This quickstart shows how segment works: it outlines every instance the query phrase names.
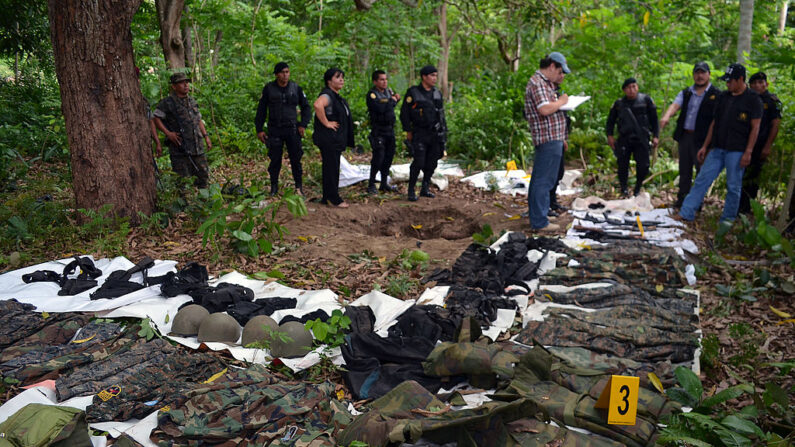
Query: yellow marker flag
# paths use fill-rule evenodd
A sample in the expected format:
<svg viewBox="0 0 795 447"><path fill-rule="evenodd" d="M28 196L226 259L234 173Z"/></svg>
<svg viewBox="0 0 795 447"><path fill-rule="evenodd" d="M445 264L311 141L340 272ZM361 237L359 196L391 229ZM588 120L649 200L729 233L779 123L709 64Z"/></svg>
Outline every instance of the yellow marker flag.
<svg viewBox="0 0 795 447"><path fill-rule="evenodd" d="M508 173L513 170L517 170L517 166L515 161L512 160L506 163L506 176L508 176Z"/></svg>
<svg viewBox="0 0 795 447"><path fill-rule="evenodd" d="M645 238L645 236L642 223L640 219L640 216L636 216L636 220L640 231L641 233L641 237Z"/></svg>

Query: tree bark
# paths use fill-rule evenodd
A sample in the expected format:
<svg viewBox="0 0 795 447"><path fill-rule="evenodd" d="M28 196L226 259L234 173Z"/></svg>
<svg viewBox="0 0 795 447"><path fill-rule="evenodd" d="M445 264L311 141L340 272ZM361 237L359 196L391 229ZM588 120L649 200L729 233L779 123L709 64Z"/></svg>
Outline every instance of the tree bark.
<svg viewBox="0 0 795 447"><path fill-rule="evenodd" d="M786 24L788 11L788 6L791 0L783 0L782 3L778 23L778 34L783 35L786 28Z"/></svg>
<svg viewBox="0 0 795 447"><path fill-rule="evenodd" d="M443 0L438 10L439 18L438 29L439 27L441 52L438 64L439 76L438 83L440 84L442 93L446 101L450 101L451 97L451 86L449 83L449 61L451 44L455 31L450 32L448 28L447 15L447 2Z"/></svg>
<svg viewBox="0 0 795 447"><path fill-rule="evenodd" d="M163 50L165 59L170 69L185 68L185 51L180 24L183 8L184 10L184 0L155 0L156 7L159 25L161 33L160 40ZM135 0L137 5L141 1Z"/></svg>
<svg viewBox="0 0 795 447"><path fill-rule="evenodd" d="M740 0L740 20L737 47L737 60L740 64L745 62L745 58L744 54L750 54L751 48L752 29L754 9L754 0Z"/></svg>
<svg viewBox="0 0 795 447"><path fill-rule="evenodd" d="M184 62L186 67L194 67L195 63L195 56L193 48L193 39L191 25L188 23L186 23L183 29L182 33L182 37L184 52L185 60ZM189 15L189 6L185 4L184 9L184 15L187 16ZM201 38L198 35L197 38Z"/></svg>
<svg viewBox="0 0 795 447"><path fill-rule="evenodd" d="M144 111L146 106L136 74L130 25L141 0L48 0L48 10L52 43L70 152L74 194L77 208L96 209L105 204L111 204L117 216L128 216L133 224L139 223L139 212L150 214L155 210L156 195L153 162L148 124Z"/></svg>

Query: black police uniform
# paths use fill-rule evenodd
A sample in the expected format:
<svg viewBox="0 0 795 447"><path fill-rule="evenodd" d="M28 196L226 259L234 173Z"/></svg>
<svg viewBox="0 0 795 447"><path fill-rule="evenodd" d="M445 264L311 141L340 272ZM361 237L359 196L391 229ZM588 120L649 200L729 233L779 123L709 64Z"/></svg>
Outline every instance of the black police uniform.
<svg viewBox="0 0 795 447"><path fill-rule="evenodd" d="M325 95L329 96L329 103L325 108L326 119L330 122L339 122L339 127L335 130L325 127L315 115L314 119L313 140L320 150L322 161L322 196L321 203L337 205L343 202L339 194L340 157L345 148L354 146L353 122L349 106L345 99L327 86L321 91L319 96Z"/></svg>
<svg viewBox="0 0 795 447"><path fill-rule="evenodd" d="M614 152L618 162L618 176L622 193L627 194L627 188L630 157L634 157L636 164L636 184L634 190L635 195L639 194L644 180L649 172L650 161L649 157L650 147L649 136L658 137L659 133L659 127L656 107L652 99L647 94L639 93L634 100L630 100L625 97L615 101L610 111L606 125L606 134L611 137L617 122L619 135L615 145Z"/></svg>
<svg viewBox="0 0 795 447"><path fill-rule="evenodd" d="M751 211L750 201L756 198L759 188L758 180L765 160L762 160L761 156L762 150L770 134L772 121L776 119L781 119L781 101L774 95L768 91L759 95L763 104L763 114L760 123L759 133L753 150L750 164L746 167L743 179L739 211L740 213L749 214Z"/></svg>
<svg viewBox="0 0 795 447"><path fill-rule="evenodd" d="M443 156L447 130L443 106L443 99L441 93L434 87L427 91L421 84L409 88L405 96L401 109L400 119L404 131L413 133L410 149L413 160L410 167L408 194L409 200L416 200L414 193L416 183L420 170L424 174L420 196L433 197L429 190L430 180L437 166L438 160Z"/></svg>
<svg viewBox="0 0 795 447"><path fill-rule="evenodd" d="M255 124L257 133L261 132L266 119L268 127L267 134L268 155L270 159L268 170L271 181L271 193L275 194L278 190L278 179L282 163L282 147L286 144L296 189L302 188L302 172L301 159L303 155L303 151L298 127L307 128L311 117L311 108L305 95L300 86L290 80L285 87L280 87L275 80L265 85L257 109ZM300 123L298 119L297 108L300 108Z"/></svg>
<svg viewBox="0 0 795 447"><path fill-rule="evenodd" d="M396 120L394 110L397 103L393 98L393 93L389 88L382 92L373 87L367 94L366 101L370 119L371 130L369 138L373 152L368 187L369 192L374 191L376 174L380 172L381 176L380 191L392 191L387 179L396 149L394 126Z"/></svg>

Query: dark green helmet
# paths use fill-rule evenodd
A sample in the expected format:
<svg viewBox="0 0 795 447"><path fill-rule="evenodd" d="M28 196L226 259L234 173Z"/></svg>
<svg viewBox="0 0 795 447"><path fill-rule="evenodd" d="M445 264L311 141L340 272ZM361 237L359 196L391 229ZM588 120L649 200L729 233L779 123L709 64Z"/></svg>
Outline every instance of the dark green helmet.
<svg viewBox="0 0 795 447"><path fill-rule="evenodd" d="M278 330L290 339L283 341L281 337L275 337L271 342L271 355L274 357L293 358L302 357L311 351L313 342L312 334L308 331L302 323L296 321L292 321L280 325Z"/></svg>
<svg viewBox="0 0 795 447"><path fill-rule="evenodd" d="M199 327L198 338L199 342L221 342L233 344L237 342L240 336L240 326L234 318L225 313L218 312L211 314L204 319Z"/></svg>
<svg viewBox="0 0 795 447"><path fill-rule="evenodd" d="M262 342L266 344L272 343L272 332L278 331L279 325L274 319L266 315L258 315L247 322L243 330L242 337L242 344L244 347L253 342ZM270 329L270 330L264 328L266 327Z"/></svg>
<svg viewBox="0 0 795 447"><path fill-rule="evenodd" d="M209 311L200 305L195 304L191 304L180 309L174 318L171 330L171 333L182 336L194 336L198 333L201 322L209 315Z"/></svg>

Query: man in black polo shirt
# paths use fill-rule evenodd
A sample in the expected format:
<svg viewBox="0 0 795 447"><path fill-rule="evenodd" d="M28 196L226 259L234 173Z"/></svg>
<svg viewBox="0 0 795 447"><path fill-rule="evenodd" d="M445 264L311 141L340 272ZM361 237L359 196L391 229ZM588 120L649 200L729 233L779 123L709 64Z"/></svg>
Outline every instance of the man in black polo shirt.
<svg viewBox="0 0 795 447"><path fill-rule="evenodd" d="M746 68L740 64L731 64L721 79L726 81L727 91L721 94L716 105L714 118L709 128L705 141L696 157L703 165L690 192L684 200L679 215L683 220L690 221L694 220L696 211L701 205L706 192L725 167L727 175L727 191L721 221L732 222L738 213L743 173L746 166L750 165L752 152L758 136L762 112L762 102L758 94L749 89L745 82L746 78Z"/></svg>
<svg viewBox="0 0 795 447"><path fill-rule="evenodd" d="M679 191L674 207L679 208L691 188L694 166L698 175L701 164L697 162L696 155L703 143L714 114L715 104L721 91L710 83L710 66L705 62L698 62L693 69L693 85L680 91L673 102L668 108L660 120L660 130L664 129L673 115L679 110L683 109L677 120L673 138L678 142L679 154Z"/></svg>
<svg viewBox="0 0 795 447"><path fill-rule="evenodd" d="M772 145L778 133L781 117L781 103L779 99L768 91L768 84L765 72L758 72L751 76L749 83L751 89L760 95L763 105L763 113L759 133L752 155L750 164L745 171L743 182L739 212L745 214L751 214L750 200L756 199L759 188L758 180L764 163L770 154Z"/></svg>

